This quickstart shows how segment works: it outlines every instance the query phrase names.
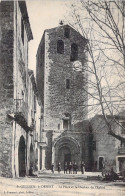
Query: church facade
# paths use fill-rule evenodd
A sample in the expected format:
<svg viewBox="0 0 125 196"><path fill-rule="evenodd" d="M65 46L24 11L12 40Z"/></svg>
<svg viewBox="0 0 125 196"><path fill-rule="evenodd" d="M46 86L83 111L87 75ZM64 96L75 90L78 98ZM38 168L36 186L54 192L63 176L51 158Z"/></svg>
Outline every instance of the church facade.
<svg viewBox="0 0 125 196"><path fill-rule="evenodd" d="M41 99L43 106L43 111L44 115L43 120L44 123L42 131L47 138L47 145L46 149L45 156L41 155L45 162L44 167L50 170L52 162L57 167L58 162L60 162L63 169L64 162L68 162L72 161L77 162L78 166L83 159L87 164L90 159L88 145L89 138L89 134L87 118L87 98L88 100L87 91L88 86L87 79L88 79L87 72L87 48L86 50L87 40L79 33L68 25L63 25L58 27L46 30L44 32L43 36L39 45L36 57L37 60L36 65L36 80L37 86Z"/></svg>

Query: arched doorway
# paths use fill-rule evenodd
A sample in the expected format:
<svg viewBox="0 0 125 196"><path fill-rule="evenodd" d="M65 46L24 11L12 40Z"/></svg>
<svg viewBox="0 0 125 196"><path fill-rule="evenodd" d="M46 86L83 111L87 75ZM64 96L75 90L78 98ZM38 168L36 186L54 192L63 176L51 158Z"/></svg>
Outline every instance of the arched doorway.
<svg viewBox="0 0 125 196"><path fill-rule="evenodd" d="M25 158L25 151L26 147L25 144L25 140L23 136L20 137L18 152L19 167L19 175L20 177L24 177L26 175L26 171Z"/></svg>
<svg viewBox="0 0 125 196"><path fill-rule="evenodd" d="M60 147L58 151L58 159L61 164L62 164L62 169L63 167L65 162L67 162L69 164L70 163L72 159L71 155L71 151L69 147L65 146L61 147Z"/></svg>
<svg viewBox="0 0 125 196"><path fill-rule="evenodd" d="M70 161L77 162L77 164L79 164L81 155L80 154L80 146L78 142L78 141L71 137L67 137L63 136L65 137L61 137L56 140L54 144L53 156L53 160L56 167L57 167L58 162L62 163L61 164L62 169L64 167L64 163L67 162L69 164Z"/></svg>

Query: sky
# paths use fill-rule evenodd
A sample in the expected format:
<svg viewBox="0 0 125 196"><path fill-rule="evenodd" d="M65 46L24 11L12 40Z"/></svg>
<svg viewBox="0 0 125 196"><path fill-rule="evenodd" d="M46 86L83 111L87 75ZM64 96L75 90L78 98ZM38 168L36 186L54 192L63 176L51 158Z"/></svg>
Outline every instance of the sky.
<svg viewBox="0 0 125 196"><path fill-rule="evenodd" d="M26 0L27 7L29 18L30 23L33 35L33 41L32 39L29 43L29 68L35 71L36 63L36 55L38 46L42 37L43 33L45 29L53 28L59 26L59 21L64 19L67 13L67 3L63 0ZM67 0L70 2L71 2L71 0Z"/></svg>

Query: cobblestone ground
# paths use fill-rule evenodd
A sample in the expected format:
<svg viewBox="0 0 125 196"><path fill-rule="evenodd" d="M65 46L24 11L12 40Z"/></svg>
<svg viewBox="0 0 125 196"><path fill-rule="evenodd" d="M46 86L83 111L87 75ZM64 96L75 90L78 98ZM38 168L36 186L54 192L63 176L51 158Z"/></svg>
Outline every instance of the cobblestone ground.
<svg viewBox="0 0 125 196"><path fill-rule="evenodd" d="M125 182L120 181L112 182L108 182L102 181L98 174L94 175L93 173L87 173L87 171L84 175L78 174L60 174L54 173L56 174L49 174L51 173L45 174L40 174L39 177L29 177L14 179L12 179L0 177L0 196L6 195L7 196L38 196L78 196L76 195L83 196L125 196Z"/></svg>

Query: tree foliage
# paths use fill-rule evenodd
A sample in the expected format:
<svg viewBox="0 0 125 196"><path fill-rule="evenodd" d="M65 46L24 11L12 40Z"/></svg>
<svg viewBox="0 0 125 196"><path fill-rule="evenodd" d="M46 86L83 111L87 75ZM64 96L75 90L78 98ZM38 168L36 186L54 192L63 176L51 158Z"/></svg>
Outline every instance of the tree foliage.
<svg viewBox="0 0 125 196"><path fill-rule="evenodd" d="M88 66L86 70L89 76L88 79L89 111L90 116L93 114L97 114L101 113L105 121L109 134L123 142L125 142L125 137L117 133L112 130L112 124L114 123L118 124L121 128L125 130L125 128L121 122L125 120L124 112L125 100L125 43L124 39L125 35L125 2L122 0L115 0L111 1L101 0L81 0L76 2L72 3L70 16L68 22L88 40L87 48L86 48L88 55ZM110 118L107 117L110 116Z"/></svg>

